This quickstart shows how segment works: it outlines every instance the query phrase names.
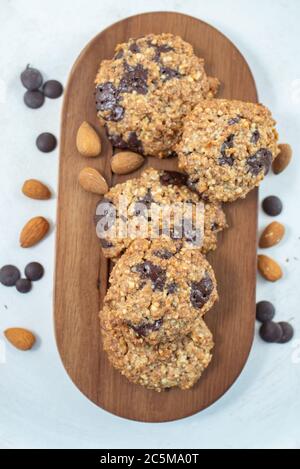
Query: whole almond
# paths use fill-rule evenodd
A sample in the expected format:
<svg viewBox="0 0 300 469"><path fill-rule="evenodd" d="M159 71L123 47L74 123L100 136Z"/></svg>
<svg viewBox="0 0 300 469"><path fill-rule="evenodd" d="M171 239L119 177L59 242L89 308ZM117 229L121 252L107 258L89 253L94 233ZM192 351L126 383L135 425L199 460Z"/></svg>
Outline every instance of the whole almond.
<svg viewBox="0 0 300 469"><path fill-rule="evenodd" d="M32 348L36 340L34 334L28 330L21 328L10 328L6 330L5 329L4 334L8 341L15 347L20 350L26 351Z"/></svg>
<svg viewBox="0 0 300 469"><path fill-rule="evenodd" d="M288 144L280 144L278 145L280 152L275 159L272 164L272 169L275 174L279 174L280 173L287 167L291 160L292 156L292 150L290 145Z"/></svg>
<svg viewBox="0 0 300 469"><path fill-rule="evenodd" d="M130 173L141 167L144 162L144 157L139 154L133 152L127 151L118 153L112 157L111 164L111 168L114 173L119 175L126 174Z"/></svg>
<svg viewBox="0 0 300 469"><path fill-rule="evenodd" d="M265 279L269 281L274 282L278 280L282 277L282 270L278 263L276 261L269 257L264 255L258 255L258 269L260 273Z"/></svg>
<svg viewBox="0 0 300 469"><path fill-rule="evenodd" d="M21 247L26 248L33 246L44 238L48 231L50 226L48 221L42 216L38 216L31 219L26 223L21 232L20 237L20 243Z"/></svg>
<svg viewBox="0 0 300 469"><path fill-rule="evenodd" d="M80 154L86 157L95 157L99 155L101 151L101 141L99 136L92 126L88 122L84 121L79 128L77 132L76 142L77 148Z"/></svg>
<svg viewBox="0 0 300 469"><path fill-rule="evenodd" d="M102 195L108 191L108 186L106 181L102 175L95 169L90 167L86 167L80 171L78 180L83 189L90 192Z"/></svg>
<svg viewBox="0 0 300 469"><path fill-rule="evenodd" d="M48 199L51 197L51 193L48 187L38 180L34 179L29 179L24 182L22 189L23 194L33 199L44 200Z"/></svg>
<svg viewBox="0 0 300 469"><path fill-rule="evenodd" d="M275 245L279 243L283 237L285 232L285 228L284 227L281 223L275 221L271 223L266 227L261 235L259 242L259 247L262 248L267 248Z"/></svg>

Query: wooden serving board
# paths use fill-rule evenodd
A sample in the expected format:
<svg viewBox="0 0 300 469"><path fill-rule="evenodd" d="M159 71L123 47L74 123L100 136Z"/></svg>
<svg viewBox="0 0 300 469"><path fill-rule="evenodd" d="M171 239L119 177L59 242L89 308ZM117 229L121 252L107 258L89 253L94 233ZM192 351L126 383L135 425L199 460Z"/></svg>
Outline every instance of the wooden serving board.
<svg viewBox="0 0 300 469"><path fill-rule="evenodd" d="M256 258L257 204L257 191L252 191L246 199L227 205L226 212L230 228L220 235L218 249L209 256L217 277L220 301L205 317L208 325L214 334L215 344L213 361L196 386L187 391L176 389L161 393L147 390L140 386L131 384L109 364L101 345L98 315L107 286L109 263L103 258L92 220L99 196L83 192L77 181L79 171L86 166L93 166L105 174L108 182L113 183L110 168L111 148L105 136L102 154L99 158L86 159L78 154L75 144L76 132L82 121L86 120L99 128L95 112L94 93L94 78L101 59L112 58L115 45L132 37L139 37L149 33L169 32L180 36L193 45L196 53L205 59L207 72L221 80L222 84L219 96L257 102L257 94L253 77L245 60L233 44L217 30L202 21L182 14L158 12L138 15L116 23L98 35L86 46L73 66L65 92L61 126L59 186L57 225L55 296L55 324L57 344L64 365L73 382L89 399L102 408L119 416L140 421L159 422L173 420L189 416L207 407L225 393L239 375L248 357L253 337L255 309ZM146 164L158 168L176 168L176 161L150 158ZM139 172L125 177L132 177Z"/></svg>

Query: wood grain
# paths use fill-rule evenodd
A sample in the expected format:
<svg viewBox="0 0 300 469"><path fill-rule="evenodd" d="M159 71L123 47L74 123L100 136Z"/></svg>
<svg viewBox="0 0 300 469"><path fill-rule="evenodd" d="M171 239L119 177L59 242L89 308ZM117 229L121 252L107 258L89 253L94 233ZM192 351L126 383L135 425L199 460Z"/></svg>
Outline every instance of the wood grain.
<svg viewBox="0 0 300 469"><path fill-rule="evenodd" d="M95 404L119 416L141 421L158 422L173 420L192 415L213 403L230 387L240 373L247 359L253 338L255 308L256 244L257 216L257 191L252 191L246 199L225 206L230 228L220 235L218 249L208 256L217 274L220 301L205 318L214 335L216 344L212 363L194 389L186 391L175 389L159 394L131 384L110 366L102 350L99 329L98 314L107 286L109 266L101 253L92 220L98 197L84 192L77 183L78 172L85 166L92 166L104 173L108 181L112 182L110 167L111 148L105 138L101 157L88 160L79 155L75 146L76 131L84 119L99 128L95 113L93 83L100 60L113 56L115 45L132 37L137 37L150 33L170 32L181 36L193 45L197 54L205 58L207 71L210 75L220 77L222 87L219 96L257 102L256 87L251 73L243 57L231 42L219 32L207 24L191 17L175 13L158 12L138 15L116 23L98 35L87 45L73 66L65 93L62 117L60 149L59 189L57 223L55 298L55 327L58 348L65 368L76 386ZM159 168L173 168L177 163L173 160L163 162L149 157L147 164ZM134 175L118 177L118 182Z"/></svg>

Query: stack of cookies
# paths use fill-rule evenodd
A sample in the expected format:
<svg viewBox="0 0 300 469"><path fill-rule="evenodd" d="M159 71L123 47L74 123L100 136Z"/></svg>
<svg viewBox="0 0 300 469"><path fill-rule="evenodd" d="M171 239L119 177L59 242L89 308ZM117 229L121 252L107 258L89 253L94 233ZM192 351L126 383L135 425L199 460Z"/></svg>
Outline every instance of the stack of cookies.
<svg viewBox="0 0 300 469"><path fill-rule="evenodd" d="M218 298L215 275L204 254L216 248L218 232L227 226L221 203L243 197L263 179L278 152L275 124L269 111L262 105L214 98L219 84L218 80L207 76L203 60L195 55L192 46L172 34L150 35L117 46L114 58L102 62L96 78L96 104L99 117L113 146L159 158L178 157L178 166L184 173L148 168L138 178L130 179L113 187L98 204L96 212L97 228L104 255L115 261L100 317L104 348L112 365L131 381L157 391L176 386L186 390L194 385L210 362L213 345L213 338L203 319ZM166 224L165 210L171 207L174 211ZM156 217L153 208L159 209ZM145 229L141 234L141 223Z"/></svg>

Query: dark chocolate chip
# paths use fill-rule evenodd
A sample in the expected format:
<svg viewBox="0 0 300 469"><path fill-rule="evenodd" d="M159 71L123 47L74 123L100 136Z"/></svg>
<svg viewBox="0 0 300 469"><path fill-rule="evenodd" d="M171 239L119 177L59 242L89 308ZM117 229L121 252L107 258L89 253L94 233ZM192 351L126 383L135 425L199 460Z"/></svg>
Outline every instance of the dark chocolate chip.
<svg viewBox="0 0 300 469"><path fill-rule="evenodd" d="M208 274L207 272L204 277L201 281L197 282L192 282L190 288L190 300L194 308L200 309L201 308L206 304L209 299L210 296L213 289L213 284L212 280Z"/></svg>
<svg viewBox="0 0 300 469"><path fill-rule="evenodd" d="M41 107L44 103L45 97L44 99L44 94L40 91L38 90L34 90L36 91L26 91L24 95L24 102L26 106L32 109L36 109Z"/></svg>
<svg viewBox="0 0 300 469"><path fill-rule="evenodd" d="M247 165L248 163L249 170L254 176L258 175L262 170L266 176L270 168L272 161L272 154L268 149L264 148L260 148L255 154L248 157L247 160Z"/></svg>
<svg viewBox="0 0 300 469"><path fill-rule="evenodd" d="M150 279L152 283L153 289L161 291L163 290L166 279L166 271L159 266L154 264L150 261L145 261L141 263L136 265L132 270L140 274L141 278L146 279Z"/></svg>
<svg viewBox="0 0 300 469"><path fill-rule="evenodd" d="M252 134L250 140L250 141L252 144L256 144L258 141L260 137L260 132L256 129Z"/></svg>
<svg viewBox="0 0 300 469"><path fill-rule="evenodd" d="M135 54L135 53L139 53L140 52L140 48L137 43L133 42L135 43L130 44L129 49L131 52Z"/></svg>
<svg viewBox="0 0 300 469"><path fill-rule="evenodd" d="M177 151L171 150L170 149L167 153L167 154L166 158L170 159L172 158L176 158L178 156L176 152Z"/></svg>
<svg viewBox="0 0 300 469"><path fill-rule="evenodd" d="M61 83L59 81L55 80L49 80L43 84L43 91L45 96L51 99L55 99L61 96L63 92L63 87Z"/></svg>
<svg viewBox="0 0 300 469"><path fill-rule="evenodd" d="M282 343L286 343L290 341L293 338L294 334L294 330L291 324L283 321L278 323L282 330L282 335L279 341L277 342Z"/></svg>
<svg viewBox="0 0 300 469"><path fill-rule="evenodd" d="M127 143L121 136L116 134L111 134L113 135L108 135L108 137L112 145L117 148L124 149L128 148L128 144Z"/></svg>
<svg viewBox="0 0 300 469"><path fill-rule="evenodd" d="M27 90L31 91L38 90L42 84L43 80L43 79L42 75L40 71L36 69L31 67L28 65L24 71L20 74L21 81L23 85Z"/></svg>
<svg viewBox="0 0 300 469"><path fill-rule="evenodd" d="M170 283L166 286L167 294L174 294L176 292L177 288L177 284L175 282L171 282L173 283Z"/></svg>
<svg viewBox="0 0 300 469"><path fill-rule="evenodd" d="M21 278L17 280L16 285L16 289L21 293L27 293L31 290L32 286L32 284L30 280L26 278Z"/></svg>
<svg viewBox="0 0 300 469"><path fill-rule="evenodd" d="M219 228L219 224L217 222L213 222L212 224L211 222L211 231L217 231Z"/></svg>
<svg viewBox="0 0 300 469"><path fill-rule="evenodd" d="M170 251L166 249L161 249L159 250L153 251L153 255L159 258L164 259L168 259L172 257L173 257L174 254Z"/></svg>
<svg viewBox="0 0 300 469"><path fill-rule="evenodd" d="M218 160L220 165L227 165L232 166L234 163L234 158L231 156L226 154L226 150L232 148L233 148L234 140L234 134L230 134L223 143L221 147L221 155Z"/></svg>
<svg viewBox="0 0 300 469"><path fill-rule="evenodd" d="M138 152L139 153L143 153L143 145L141 141L141 140L138 139L136 132L132 131L129 133L128 140L128 147L133 150Z"/></svg>
<svg viewBox="0 0 300 469"><path fill-rule="evenodd" d="M278 342L282 339L283 333L282 329L280 325L272 321L265 321L261 326L259 330L259 333L261 337L264 341L272 343L274 342Z"/></svg>
<svg viewBox="0 0 300 469"><path fill-rule="evenodd" d="M53 134L46 132L39 135L36 140L36 144L38 149L43 152L47 153L52 151L56 148L57 142L56 138Z"/></svg>
<svg viewBox="0 0 300 469"><path fill-rule="evenodd" d="M182 186L187 184L187 175L174 171L170 171L164 170L160 176L160 183L163 185L171 185Z"/></svg>
<svg viewBox="0 0 300 469"><path fill-rule="evenodd" d="M148 71L140 63L135 66L131 66L125 62L124 65L125 71L120 81L119 90L122 93L130 93L134 92L145 95L148 91L147 79L148 77Z"/></svg>
<svg viewBox="0 0 300 469"><path fill-rule="evenodd" d="M101 246L105 249L106 248L112 248L114 246L113 243L109 241L104 238L100 238L100 242Z"/></svg>
<svg viewBox="0 0 300 469"><path fill-rule="evenodd" d="M276 196L269 196L264 199L262 203L262 207L265 213L271 216L275 216L279 215L282 211L283 207L281 200Z"/></svg>
<svg viewBox="0 0 300 469"><path fill-rule="evenodd" d="M274 317L275 313L275 308L273 304L268 301L261 301L256 304L256 319L261 322L271 321Z"/></svg>
<svg viewBox="0 0 300 469"><path fill-rule="evenodd" d="M115 54L114 58L115 60L120 59L124 56L124 52L123 49L121 49Z"/></svg>
<svg viewBox="0 0 300 469"><path fill-rule="evenodd" d="M155 53L153 57L153 61L158 62L159 62L161 57L161 53L169 52L170 51L174 51L174 49L173 47L166 44L159 45L153 44L149 41L148 44L149 47L153 47L155 49Z"/></svg>
<svg viewBox="0 0 300 469"><path fill-rule="evenodd" d="M44 274L44 269L42 265L40 263L36 262L30 262L25 268L25 274L28 279L32 281L36 281L42 278Z"/></svg>
<svg viewBox="0 0 300 469"><path fill-rule="evenodd" d="M15 286L17 281L20 277L20 272L18 268L12 265L4 265L0 270L0 282L5 286Z"/></svg>
<svg viewBox="0 0 300 469"><path fill-rule="evenodd" d="M241 116L239 115L233 118L230 118L228 121L228 125L233 125L237 123L241 120Z"/></svg>
<svg viewBox="0 0 300 469"><path fill-rule="evenodd" d="M123 107L118 103L121 99L119 92L114 85L110 82L106 82L97 86L96 91L96 109L102 111L111 111L109 115L105 117L106 120L111 121L118 121L122 119L125 111Z"/></svg>
<svg viewBox="0 0 300 469"><path fill-rule="evenodd" d="M163 319L162 318L157 320L152 323L146 322L144 322L138 325L134 325L130 323L128 324L139 336L143 336L145 337L151 333L151 332L159 330L163 323Z"/></svg>
<svg viewBox="0 0 300 469"><path fill-rule="evenodd" d="M181 76L180 72L178 70L167 67L161 66L160 69L160 73L163 81L167 81L174 78L179 79Z"/></svg>
<svg viewBox="0 0 300 469"><path fill-rule="evenodd" d="M199 179L194 179L188 178L186 183L188 188L193 192L199 193L198 192L197 185L199 181Z"/></svg>

